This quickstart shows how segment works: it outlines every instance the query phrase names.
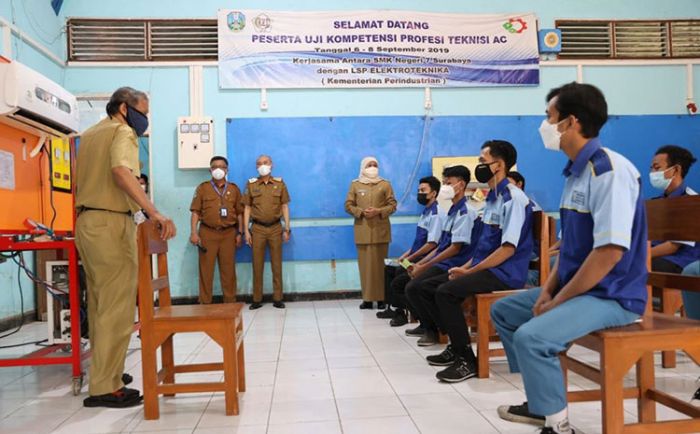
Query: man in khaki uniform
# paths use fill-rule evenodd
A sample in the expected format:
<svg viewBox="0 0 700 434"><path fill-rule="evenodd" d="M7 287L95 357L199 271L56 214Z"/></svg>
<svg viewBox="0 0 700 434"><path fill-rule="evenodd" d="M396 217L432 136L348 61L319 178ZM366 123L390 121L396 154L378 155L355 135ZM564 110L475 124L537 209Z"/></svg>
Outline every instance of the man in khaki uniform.
<svg viewBox="0 0 700 434"><path fill-rule="evenodd" d="M77 158L76 179L76 205L78 216L76 227L76 242L87 277L89 334L92 356L89 377L89 397L84 400L85 407L128 407L139 404L142 399L139 391L126 388L123 380L125 357L134 321L138 271L136 241L136 227L131 214L142 208L161 228L161 236L165 241L177 233L172 221L159 213L144 192L137 179L140 174L139 168L137 135L142 135L148 127L148 97L142 92L126 87L116 90L105 108L109 116L83 133Z"/></svg>
<svg viewBox="0 0 700 434"><path fill-rule="evenodd" d="M214 156L210 162L211 180L202 183L197 187L190 208L192 213L190 242L199 247L199 302L203 304L210 304L212 300L212 290L215 264L218 259L224 303L236 302L236 285L235 256L236 248L243 244L239 229L242 225L242 214L241 193L236 184L227 182L228 162L226 158L219 156Z"/></svg>
<svg viewBox="0 0 700 434"><path fill-rule="evenodd" d="M264 261L266 248L269 244L271 264L273 276L273 307L282 308L286 307L282 301L283 286L282 275L282 242L287 243L291 237L289 206L290 199L286 186L281 178L271 176L273 162L269 156L263 155L256 160L257 169L260 176L249 180L243 197L244 211L244 227L246 242L253 249L253 302L249 309L256 309L262 307ZM284 218L284 228L280 222L280 218Z"/></svg>

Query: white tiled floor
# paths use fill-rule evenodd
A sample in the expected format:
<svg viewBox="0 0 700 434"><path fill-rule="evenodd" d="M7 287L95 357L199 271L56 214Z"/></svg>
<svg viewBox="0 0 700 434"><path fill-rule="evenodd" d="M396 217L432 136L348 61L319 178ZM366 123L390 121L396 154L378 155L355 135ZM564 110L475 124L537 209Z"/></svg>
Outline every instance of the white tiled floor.
<svg viewBox="0 0 700 434"><path fill-rule="evenodd" d="M495 411L498 405L522 402L525 398L521 377L509 373L505 360L492 362L492 378L485 380L474 379L452 385L438 383L434 376L437 369L425 364L424 356L442 348L417 348L415 339L404 336L405 327L393 328L375 317L375 311L359 311L357 300L287 303L287 310L277 310L268 304L256 311L245 310L247 392L241 394L241 416L224 416L224 395L211 393L160 399L161 419L145 422L141 408L115 410L82 408L84 394L77 398L71 395L69 366L52 366L33 368L0 368L0 430L3 434L18 433L170 433L307 434L510 433L535 433L535 427L510 423L499 419ZM678 367L671 370L657 369L657 386L677 396L688 400L698 386L697 379L700 369L685 356L679 354ZM201 362L221 359L221 350L206 335L189 334L176 337L175 348L176 362ZM571 419L578 433L600 433L600 406L597 402L570 405ZM25 325L21 332L0 342L5 345L42 339L45 329L42 323ZM142 387L139 342L134 337L126 364L127 370L135 377L134 388ZM178 381L218 381L222 374L178 376ZM0 351L0 357L16 355L36 348L29 346ZM626 401L626 418L632 422L637 414L634 401ZM580 377L571 376L571 387L585 388L590 384ZM658 410L661 417L677 417L672 410ZM582 357L592 359L594 355L576 349Z"/></svg>

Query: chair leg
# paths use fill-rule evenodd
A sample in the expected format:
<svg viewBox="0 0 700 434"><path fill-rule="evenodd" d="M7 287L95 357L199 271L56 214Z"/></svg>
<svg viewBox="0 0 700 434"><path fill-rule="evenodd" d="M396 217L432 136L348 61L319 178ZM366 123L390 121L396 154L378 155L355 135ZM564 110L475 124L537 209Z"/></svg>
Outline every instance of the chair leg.
<svg viewBox="0 0 700 434"><path fill-rule="evenodd" d="M157 362L156 353L157 349L152 344L152 337L147 337L148 333L146 330L142 335L141 343L142 347L142 363L143 385L144 407L144 418L147 420L159 419L159 397L157 391Z"/></svg>
<svg viewBox="0 0 700 434"><path fill-rule="evenodd" d="M246 383L245 362L245 358L244 343L242 340L241 343L237 350L237 357L238 379L238 391L242 392L246 392Z"/></svg>
<svg viewBox="0 0 700 434"><path fill-rule="evenodd" d="M615 355L610 352L606 345L600 352L601 383L602 404L602 430L603 434L621 434L624 429L623 388L623 379L624 375L620 375L618 367L616 364Z"/></svg>
<svg viewBox="0 0 700 434"><path fill-rule="evenodd" d="M163 368L166 373L163 383L168 384L174 384L175 382L174 362L173 343L173 335L170 335L163 343L161 346L162 364ZM164 396L171 397L176 395L172 393L170 394L164 394Z"/></svg>
<svg viewBox="0 0 700 434"><path fill-rule="evenodd" d="M671 316L675 315L682 305L681 291L675 289L663 288L661 294L661 305L663 313ZM662 351L662 366L665 368L676 368L676 351Z"/></svg>
<svg viewBox="0 0 700 434"><path fill-rule="evenodd" d="M642 356L636 365L636 370L637 386L639 389L640 397L638 400L638 421L641 423L652 423L656 421L656 404L654 400L647 397L647 391L655 387L654 366L653 352L649 352Z"/></svg>
<svg viewBox="0 0 700 434"><path fill-rule="evenodd" d="M476 304L477 316L477 327L478 331L477 336L477 350L478 378L489 378L490 374L489 369L490 329L489 325L490 321L490 303L487 303L477 298Z"/></svg>
<svg viewBox="0 0 700 434"><path fill-rule="evenodd" d="M226 415L239 415L238 388L238 361L236 352L235 331L232 324L225 324L226 331L223 334L224 337L223 354L225 393L225 403Z"/></svg>

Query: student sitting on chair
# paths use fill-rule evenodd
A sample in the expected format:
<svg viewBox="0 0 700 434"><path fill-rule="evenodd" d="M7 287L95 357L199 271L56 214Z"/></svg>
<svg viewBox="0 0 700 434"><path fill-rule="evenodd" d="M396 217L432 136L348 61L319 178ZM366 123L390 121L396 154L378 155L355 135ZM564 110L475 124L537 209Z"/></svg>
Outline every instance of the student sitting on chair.
<svg viewBox="0 0 700 434"><path fill-rule="evenodd" d="M420 321L420 326L405 331L408 336L420 336L418 346L424 346L435 345L438 341L438 325L434 318L425 311L423 297L420 293L423 282L429 281L437 276L444 276L447 281L447 271L452 267L463 264L471 258L473 247L478 239L481 229L481 221L472 207L468 205L465 191L471 177L469 170L464 166L459 165L445 168L443 172L443 189L440 196L451 198L452 204L445 220L438 246L435 250L408 270L412 279L406 286L405 292L409 305L415 310Z"/></svg>
<svg viewBox="0 0 700 434"><path fill-rule="evenodd" d="M657 150L651 164L650 181L653 187L664 193L654 199L663 199L679 197L687 195L694 195L698 194L686 185L685 179L690 168L696 161L691 152L679 146L669 145L661 147ZM669 241L663 242L653 241L651 251L653 271L673 273L682 273L684 267L693 262L700 259L700 247L694 241Z"/></svg>
<svg viewBox="0 0 700 434"><path fill-rule="evenodd" d="M560 203L562 234L559 258L547 280L542 286L501 299L492 306L491 317L505 348L511 372L521 372L527 397L525 404L499 407L498 415L505 420L544 425L540 434L573 433L568 420L566 387L558 356L571 342L596 330L629 324L638 319L645 309L647 301L647 228L644 204L640 192L640 173L625 157L602 146L598 133L607 120L607 104L600 90L589 84L569 83L548 93L547 117L540 126L540 133L546 149L562 150L570 160L562 172L566 179Z"/></svg>
<svg viewBox="0 0 700 434"><path fill-rule="evenodd" d="M477 376L477 361L471 345L462 305L465 298L479 293L522 288L526 281L528 267L532 252L532 205L523 191L508 181L506 173L517 162L517 151L511 143L501 140L490 140L483 145L475 173L479 183L488 183L490 188L484 210L482 231L471 260L462 265L450 269L448 274L423 283L422 287L427 311L436 318L438 323L443 325L450 339L450 345L441 353L427 357L428 363L434 366L447 366L435 376L443 382L459 382ZM426 293L431 290L435 291L434 298L429 300Z"/></svg>
<svg viewBox="0 0 700 434"><path fill-rule="evenodd" d="M417 226L414 241L411 247L398 258L399 263L406 261L413 263L419 261L436 248L442 232L442 226L446 213L438 206L437 199L441 184L435 176L420 178L418 189L418 203L424 207ZM416 314L407 303L405 295L405 286L411 279L404 267L400 265L385 265L385 298L387 306L386 310L376 313L377 318L387 319L391 318L390 325L394 327L403 326L408 322L406 309L410 310L415 317ZM392 303L397 310L391 309Z"/></svg>
<svg viewBox="0 0 700 434"><path fill-rule="evenodd" d="M510 183L515 185L524 192L525 184L525 178L518 171L508 171L507 177ZM528 269L528 275L525 287L535 287L539 282L539 271ZM540 243L539 240L533 237L533 252L531 260L537 260L539 256ZM533 212L542 211L544 210L540 206L535 200L528 196Z"/></svg>

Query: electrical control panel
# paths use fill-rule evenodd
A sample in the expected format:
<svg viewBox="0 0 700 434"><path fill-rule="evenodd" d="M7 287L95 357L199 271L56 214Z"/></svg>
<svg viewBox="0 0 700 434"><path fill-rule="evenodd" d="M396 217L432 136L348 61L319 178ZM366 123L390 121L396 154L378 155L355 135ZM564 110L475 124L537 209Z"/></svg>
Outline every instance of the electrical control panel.
<svg viewBox="0 0 700 434"><path fill-rule="evenodd" d="M177 128L178 142L178 167L181 169L196 169L209 168L210 160L214 155L214 122L212 117L202 116L204 117L182 117L178 118Z"/></svg>
<svg viewBox="0 0 700 434"><path fill-rule="evenodd" d="M50 146L51 156L51 185L53 189L67 192L71 192L71 149L70 142L66 139L56 138L52 138Z"/></svg>

